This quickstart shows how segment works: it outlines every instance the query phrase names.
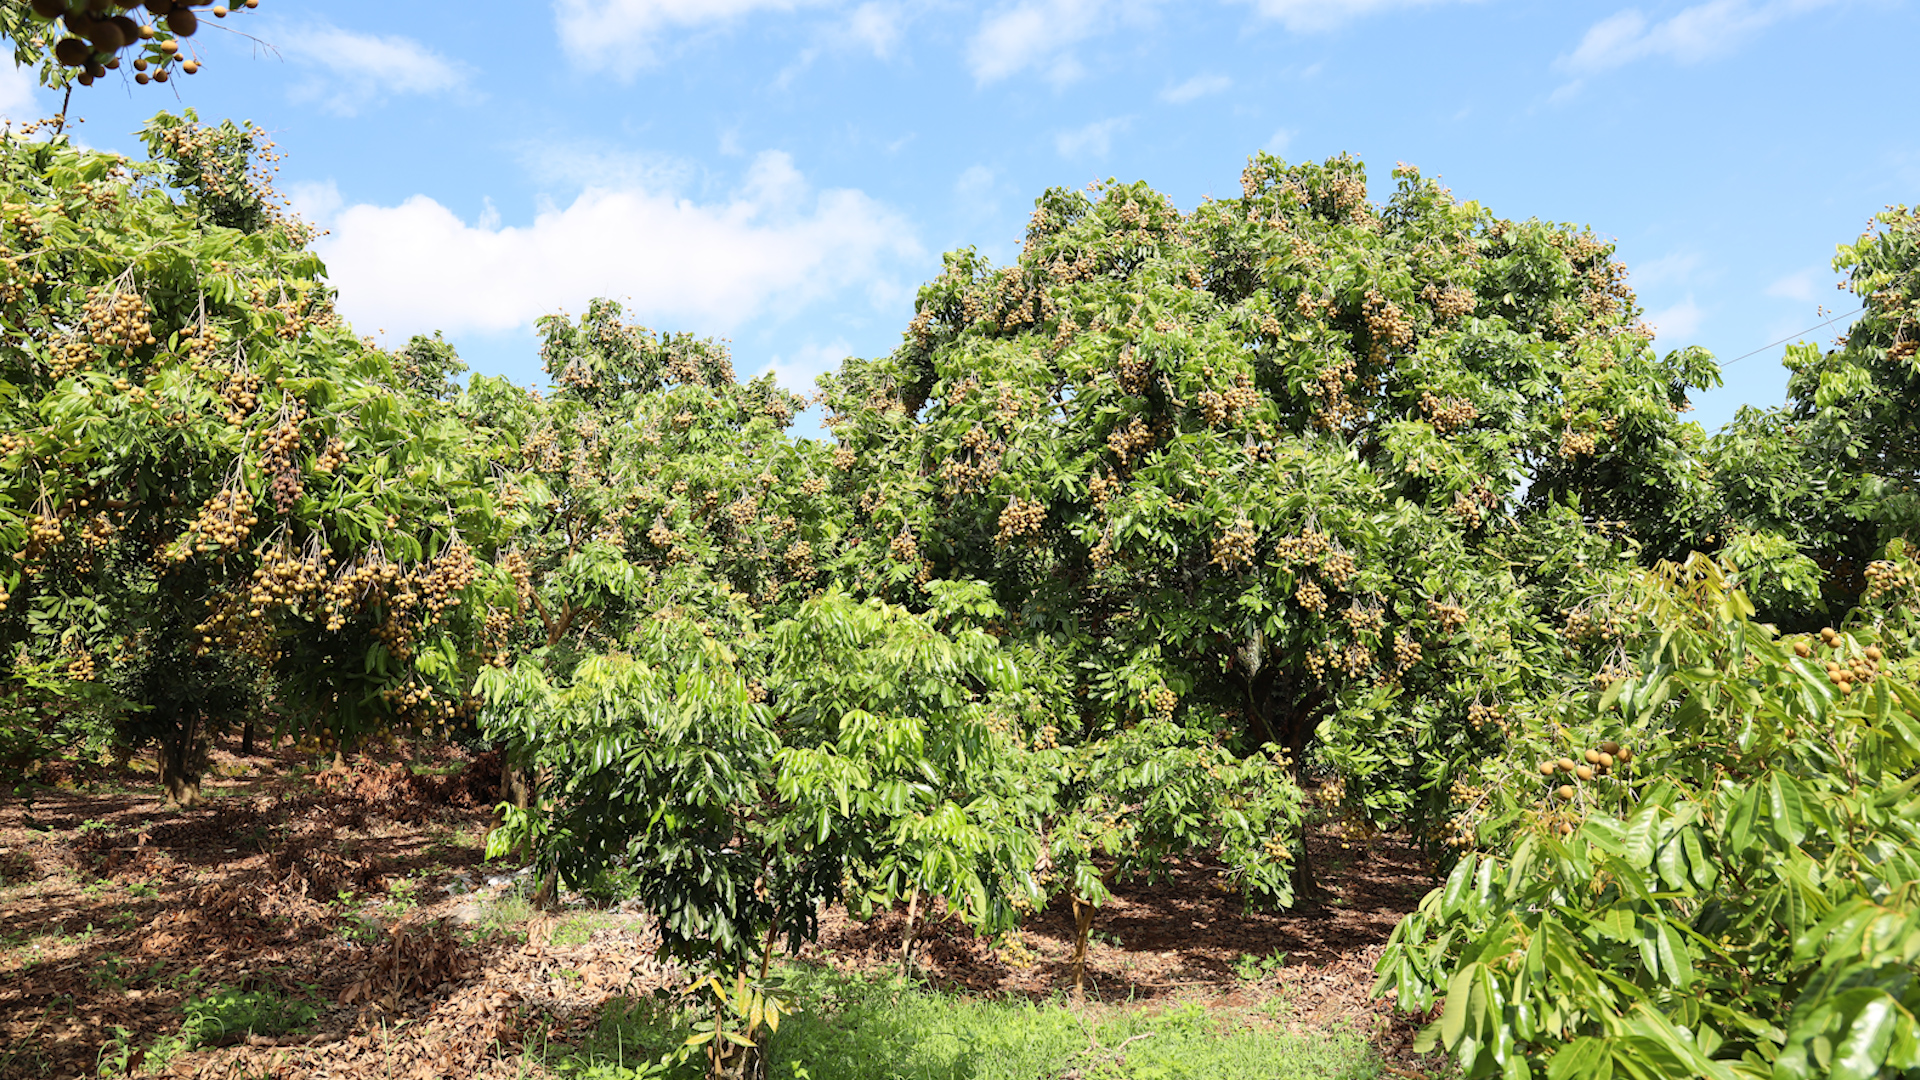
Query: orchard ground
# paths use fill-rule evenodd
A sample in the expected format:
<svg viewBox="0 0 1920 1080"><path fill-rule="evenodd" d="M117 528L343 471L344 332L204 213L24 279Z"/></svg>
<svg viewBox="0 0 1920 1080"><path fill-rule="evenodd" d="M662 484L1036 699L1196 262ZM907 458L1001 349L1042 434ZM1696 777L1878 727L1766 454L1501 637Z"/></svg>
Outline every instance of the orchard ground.
<svg viewBox="0 0 1920 1080"><path fill-rule="evenodd" d="M619 903L565 895L556 912L535 909L527 875L482 859L499 765L488 755L398 747L333 768L289 750L247 758L217 750L202 806L165 811L151 774L52 766L0 805L0 1078L91 1075L370 1077L639 1077L688 1031L668 995L684 975L656 961L650 922ZM1019 933L988 941L935 913L917 935L914 978L898 977L904 908L856 920L840 909L825 913L820 940L785 965L798 1011L772 1043L772 1077L1424 1076L1447 1069L1410 1051L1415 1024L1369 996L1373 963L1392 928L1433 883L1428 864L1400 837L1359 835L1326 821L1309 838L1328 892L1323 903L1280 913L1247 912L1204 861L1179 861L1167 883L1122 888L1094 925L1084 1003L1070 999L1073 920L1065 905L1034 915Z"/></svg>

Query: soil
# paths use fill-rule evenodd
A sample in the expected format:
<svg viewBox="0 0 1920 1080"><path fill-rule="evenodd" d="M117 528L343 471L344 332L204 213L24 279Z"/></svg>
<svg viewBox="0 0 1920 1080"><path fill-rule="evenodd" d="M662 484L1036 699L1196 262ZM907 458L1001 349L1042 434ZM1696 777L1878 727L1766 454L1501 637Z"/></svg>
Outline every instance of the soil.
<svg viewBox="0 0 1920 1080"><path fill-rule="evenodd" d="M560 912L539 915L520 900L526 876L483 860L499 763L443 747L430 753L355 758L344 771L319 770L289 750L247 758L216 750L199 807L166 809L150 774L44 776L56 784L0 803L0 1078L119 1074L151 1069L143 1053L180 1028L184 1004L221 988L274 991L318 1010L296 1035L233 1034L164 1062L168 1076L420 1077L541 1075L527 1047L579 1039L610 999L680 982L680 972L653 959L658 940L644 915L565 899ZM1429 863L1405 840L1324 824L1309 839L1324 898L1280 913L1248 910L1204 859L1175 862L1162 882L1122 884L1094 921L1084 993L1090 1007L1156 1007L1174 1001L1235 1008L1280 1000L1279 1023L1300 1030L1358 1029L1375 1042L1393 1075L1423 1076L1440 1066L1410 1051L1417 1024L1371 996L1372 968L1393 926L1434 884ZM1064 903L1033 915L1018 933L987 941L936 908L921 913L913 966L933 986L975 994L1068 997L1075 921ZM905 906L858 920L839 908L823 913L821 938L800 959L851 971L898 970Z"/></svg>

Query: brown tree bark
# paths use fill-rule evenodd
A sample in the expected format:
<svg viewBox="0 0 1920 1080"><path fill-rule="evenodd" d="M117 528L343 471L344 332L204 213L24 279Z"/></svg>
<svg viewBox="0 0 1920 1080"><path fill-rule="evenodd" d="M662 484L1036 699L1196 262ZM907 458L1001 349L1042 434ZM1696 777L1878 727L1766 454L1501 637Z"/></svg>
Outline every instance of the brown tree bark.
<svg viewBox="0 0 1920 1080"><path fill-rule="evenodd" d="M1084 982L1086 958L1090 932L1096 910L1095 906L1076 895L1071 899L1076 926L1076 942L1072 960L1074 983L1073 993L1076 1000L1084 1000Z"/></svg>
<svg viewBox="0 0 1920 1080"><path fill-rule="evenodd" d="M206 751L198 709L193 709L159 741L156 752L156 762L159 781L165 792L167 805L171 807L190 807L199 803L201 780Z"/></svg>

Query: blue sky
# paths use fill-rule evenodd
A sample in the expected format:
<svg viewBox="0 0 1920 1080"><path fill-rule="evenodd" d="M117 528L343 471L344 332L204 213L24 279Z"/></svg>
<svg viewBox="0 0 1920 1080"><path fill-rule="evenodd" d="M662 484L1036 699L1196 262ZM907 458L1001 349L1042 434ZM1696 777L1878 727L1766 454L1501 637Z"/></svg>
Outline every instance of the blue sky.
<svg viewBox="0 0 1920 1080"><path fill-rule="evenodd" d="M844 356L891 350L942 251L971 244L999 262L1013 258L1034 199L1046 186L1141 178L1189 209L1206 195L1236 195L1240 166L1258 148L1298 161L1350 151L1367 162L1378 193L1406 160L1502 216L1583 223L1616 240L1663 349L1697 343L1728 360L1851 308L1829 267L1835 244L1853 239L1883 204L1920 200L1920 69L1910 62L1920 16L1911 0L1709 0L1697 3L1525 3L1514 0L692 0L556 0L524 3L265 0L195 38L205 69L166 88L106 82L75 94L83 142L133 153L132 131L154 110L181 107L262 124L285 156L279 182L330 233L320 241L346 314L363 333L445 330L474 368L529 381L537 376L533 319L614 295L650 326L730 337L743 376L770 369L801 391ZM1777 347L1730 367L1725 389L1700 396L1695 417L1711 429L1741 405L1778 403L1784 381ZM58 105L13 73L0 83L0 114L24 118ZM1808 336L1826 342L1844 322Z"/></svg>

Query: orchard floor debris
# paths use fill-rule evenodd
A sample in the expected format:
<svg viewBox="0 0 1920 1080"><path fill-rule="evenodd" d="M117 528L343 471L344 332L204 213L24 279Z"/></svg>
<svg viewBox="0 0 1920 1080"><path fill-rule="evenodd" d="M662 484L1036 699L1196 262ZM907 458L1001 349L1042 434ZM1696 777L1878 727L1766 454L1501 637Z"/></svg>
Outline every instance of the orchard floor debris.
<svg viewBox="0 0 1920 1080"><path fill-rule="evenodd" d="M482 860L499 762L445 748L406 759L397 753L355 758L337 772L288 751L249 758L216 751L201 806L166 810L149 776L58 773L0 803L0 1078L140 1073L175 1076L413 1077L541 1075L530 1048L569 1042L593 1027L609 1000L677 983L678 972L653 958L657 939L644 915L566 897L553 913L533 909L529 876ZM1194 1002L1298 1031L1361 1030L1400 1075L1420 1075L1430 1065L1410 1052L1415 1025L1369 995L1372 965L1393 925L1433 884L1420 852L1395 836L1359 837L1334 824L1316 830L1311 849L1326 895L1321 903L1280 913L1248 912L1204 861L1179 861L1165 883L1122 887L1094 924L1084 1008L1157 1008ZM936 910L923 915L914 958L916 973L939 990L1063 1000L1072 980L1073 917L1063 904L1033 916L1020 932L988 941ZM262 991L311 1006L318 1015L292 1032L224 1032L189 1050L176 1046L185 1004L219 990ZM821 939L798 959L860 973L897 969L905 908L859 920L838 909L824 914Z"/></svg>

